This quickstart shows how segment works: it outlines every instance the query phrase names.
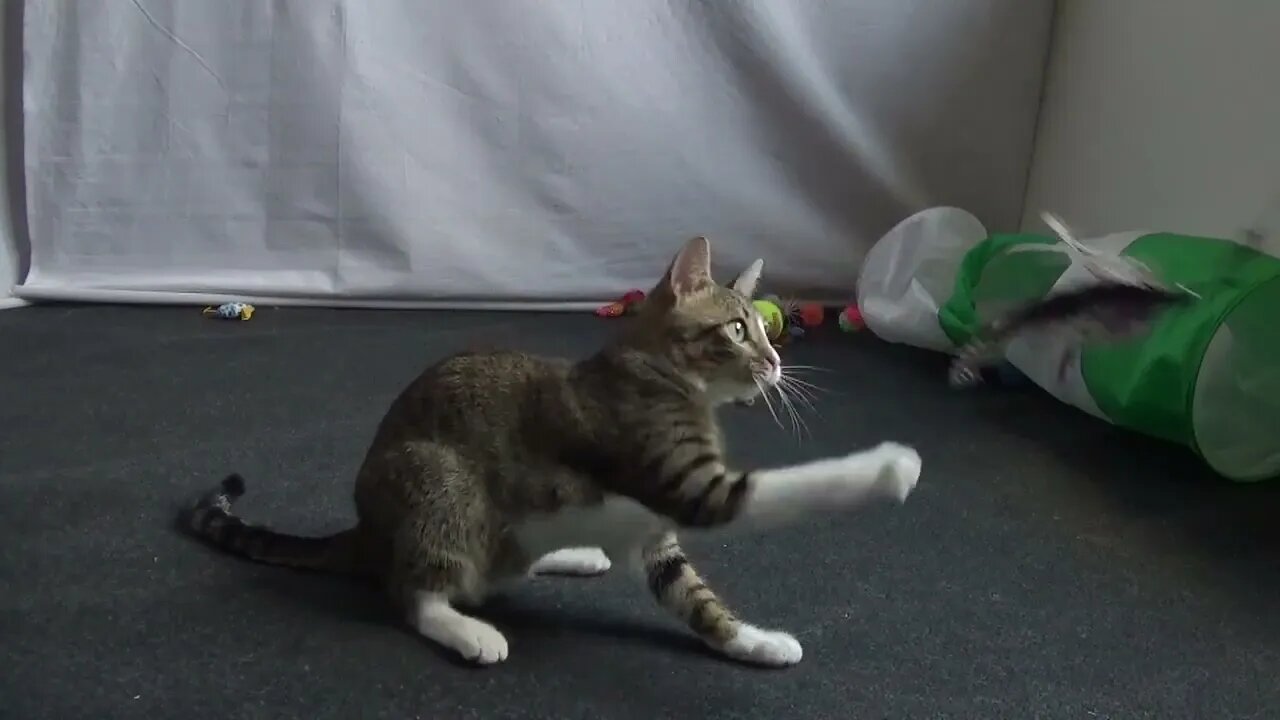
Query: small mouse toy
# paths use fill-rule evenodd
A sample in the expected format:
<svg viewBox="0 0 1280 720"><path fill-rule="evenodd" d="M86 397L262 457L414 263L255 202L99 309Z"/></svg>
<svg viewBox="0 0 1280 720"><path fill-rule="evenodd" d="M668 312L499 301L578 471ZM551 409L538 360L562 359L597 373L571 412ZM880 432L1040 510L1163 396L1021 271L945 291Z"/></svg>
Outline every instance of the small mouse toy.
<svg viewBox="0 0 1280 720"><path fill-rule="evenodd" d="M215 307L206 307L202 312L204 316L220 319L238 319L243 321L247 321L251 319L255 311L255 307L247 303L239 302L229 302Z"/></svg>

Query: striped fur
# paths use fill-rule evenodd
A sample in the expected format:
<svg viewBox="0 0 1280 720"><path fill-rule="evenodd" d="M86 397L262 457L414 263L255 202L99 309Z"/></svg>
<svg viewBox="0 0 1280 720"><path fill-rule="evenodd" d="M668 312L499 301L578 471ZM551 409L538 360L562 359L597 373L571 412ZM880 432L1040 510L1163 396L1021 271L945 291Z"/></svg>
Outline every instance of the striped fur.
<svg viewBox="0 0 1280 720"><path fill-rule="evenodd" d="M695 426L683 431L678 422L673 424L671 434L657 440L657 446L650 451L651 457L635 480L654 490L646 503L657 512L671 518L682 527L700 527L720 525L732 521L740 511L751 481L749 473L728 469L722 457L717 436L709 429L699 431Z"/></svg>
<svg viewBox="0 0 1280 720"><path fill-rule="evenodd" d="M618 562L642 567L655 598L715 650L738 661L774 667L800 661L801 645L786 633L761 629L737 619L696 574L677 542L676 533L713 533L760 529L881 499L902 501L915 485L921 461L912 449L888 443L841 457L773 469L738 469L727 463L715 412L722 404L753 399L781 379L781 363L750 300L761 270L759 261L726 287L709 278L709 245L699 237L680 252L637 314L623 321L620 335L595 355L574 363L511 352L468 352L449 357L428 368L395 398L378 428L356 478L354 497L359 523L347 532L324 538L291 536L246 523L232 514L232 503L244 493L243 482L234 475L183 515L185 527L210 544L248 559L296 567L357 573L378 579L408 624L424 636L479 664L499 663L509 655L507 640L495 627L455 607L480 602L497 586L535 574L600 574Z"/></svg>
<svg viewBox="0 0 1280 720"><path fill-rule="evenodd" d="M646 580L651 592L662 606L683 622L708 646L737 660L767 666L786 666L800 661L804 652L798 641L783 632L765 630L744 622L715 594L693 568L673 534L669 534L647 549L643 556Z"/></svg>
<svg viewBox="0 0 1280 720"><path fill-rule="evenodd" d="M668 534L643 554L644 568L648 587L659 603L688 625L693 632L713 647L720 647L732 640L741 622L704 582L696 572L682 550L674 534Z"/></svg>

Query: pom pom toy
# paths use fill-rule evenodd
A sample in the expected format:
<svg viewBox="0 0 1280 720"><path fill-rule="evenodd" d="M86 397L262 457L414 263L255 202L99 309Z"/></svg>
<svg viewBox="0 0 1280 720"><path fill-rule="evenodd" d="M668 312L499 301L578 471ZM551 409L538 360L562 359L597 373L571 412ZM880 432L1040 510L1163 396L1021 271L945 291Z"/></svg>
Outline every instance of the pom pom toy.
<svg viewBox="0 0 1280 720"><path fill-rule="evenodd" d="M846 332L856 332L865 328L866 326L861 312L857 306L852 304L845 307L840 313L838 317L838 322L841 329Z"/></svg>
<svg viewBox="0 0 1280 720"><path fill-rule="evenodd" d="M795 313L800 325L807 328L811 328L820 326L825 318L825 310L821 304L817 303L804 303L797 306Z"/></svg>
<svg viewBox="0 0 1280 720"><path fill-rule="evenodd" d="M771 342L778 346L792 339L803 336L806 328L818 327L823 321L825 312L821 304L815 303L799 303L792 301L785 301L774 295L769 295L752 302L754 306L764 319L766 332Z"/></svg>
<svg viewBox="0 0 1280 720"><path fill-rule="evenodd" d="M202 312L204 316L220 319L238 319L244 321L250 320L255 311L255 307L247 303L239 302L230 302L214 307L206 307Z"/></svg>
<svg viewBox="0 0 1280 720"><path fill-rule="evenodd" d="M626 293L618 300L596 309L595 313L598 317L609 318L615 318L635 312L645 298L645 293L637 289Z"/></svg>
<svg viewBox="0 0 1280 720"><path fill-rule="evenodd" d="M763 319L767 336L771 342L779 342L786 328L786 317L780 306L771 300L765 299L753 300L753 305Z"/></svg>

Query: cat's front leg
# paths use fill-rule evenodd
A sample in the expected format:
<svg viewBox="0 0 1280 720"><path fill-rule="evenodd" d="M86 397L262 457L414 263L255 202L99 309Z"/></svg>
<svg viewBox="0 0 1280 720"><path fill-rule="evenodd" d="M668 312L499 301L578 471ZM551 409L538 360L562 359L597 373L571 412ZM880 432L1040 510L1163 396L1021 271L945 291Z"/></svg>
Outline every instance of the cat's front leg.
<svg viewBox="0 0 1280 720"><path fill-rule="evenodd" d="M645 574L651 592L662 606L685 623L705 643L714 650L736 661L767 667L783 667L797 664L803 656L802 646L794 637L784 631L764 629L742 621L710 590L688 561L674 534L667 534L643 549L642 557Z"/></svg>
<svg viewBox="0 0 1280 720"><path fill-rule="evenodd" d="M796 522L817 514L844 511L879 500L904 501L915 488L922 468L921 458L913 448L888 441L868 450L858 451L842 457L817 460L781 468L740 471L728 469L716 454L704 453L689 459L671 457L645 500L654 511L673 520L682 530L723 533L740 529L765 529Z"/></svg>
<svg viewBox="0 0 1280 720"><path fill-rule="evenodd" d="M871 449L854 452L843 457L818 460L782 468L750 472L751 486L743 505L742 518L748 522L769 524L788 521L819 512L845 509L877 500L904 502L916 487L922 468L922 461L917 451L899 443L885 442Z"/></svg>

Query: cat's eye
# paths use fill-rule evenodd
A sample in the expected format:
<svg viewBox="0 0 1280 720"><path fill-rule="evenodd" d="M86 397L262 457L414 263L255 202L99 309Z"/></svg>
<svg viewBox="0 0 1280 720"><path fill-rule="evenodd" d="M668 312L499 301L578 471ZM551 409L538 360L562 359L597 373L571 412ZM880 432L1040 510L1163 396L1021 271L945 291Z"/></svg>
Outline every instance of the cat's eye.
<svg viewBox="0 0 1280 720"><path fill-rule="evenodd" d="M726 325L726 331L729 337L733 342L742 343L746 338L746 334L747 328L745 322L739 319L732 321Z"/></svg>

